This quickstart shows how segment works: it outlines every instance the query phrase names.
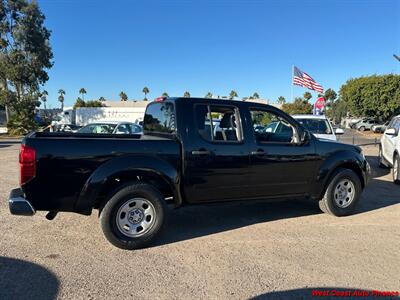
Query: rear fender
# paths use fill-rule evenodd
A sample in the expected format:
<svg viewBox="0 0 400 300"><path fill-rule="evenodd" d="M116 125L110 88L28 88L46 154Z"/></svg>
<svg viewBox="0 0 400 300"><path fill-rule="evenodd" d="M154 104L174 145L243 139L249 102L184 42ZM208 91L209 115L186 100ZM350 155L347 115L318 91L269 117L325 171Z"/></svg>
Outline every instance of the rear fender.
<svg viewBox="0 0 400 300"><path fill-rule="evenodd" d="M166 161L152 156L126 156L113 159L105 163L95 170L88 179L80 193L75 205L75 211L79 213L89 215L98 198L104 191L110 181L118 177L119 174L125 174L129 173L134 174L138 172L142 174L154 174L164 179L168 184L173 192L174 196L175 205L179 206L182 202L180 191L180 177L177 169Z"/></svg>

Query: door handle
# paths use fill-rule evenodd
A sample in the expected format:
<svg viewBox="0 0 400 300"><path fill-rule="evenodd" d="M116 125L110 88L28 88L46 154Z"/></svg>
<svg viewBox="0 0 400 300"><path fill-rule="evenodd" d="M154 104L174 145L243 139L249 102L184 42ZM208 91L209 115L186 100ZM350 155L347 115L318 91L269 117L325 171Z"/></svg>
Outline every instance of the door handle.
<svg viewBox="0 0 400 300"><path fill-rule="evenodd" d="M191 152L193 156L194 155L197 155L202 156L209 155L210 153L210 151L203 149L199 149L201 150L195 150Z"/></svg>
<svg viewBox="0 0 400 300"><path fill-rule="evenodd" d="M255 151L253 151L252 150L251 155L258 156L262 156L266 154L264 150L260 149L259 149Z"/></svg>

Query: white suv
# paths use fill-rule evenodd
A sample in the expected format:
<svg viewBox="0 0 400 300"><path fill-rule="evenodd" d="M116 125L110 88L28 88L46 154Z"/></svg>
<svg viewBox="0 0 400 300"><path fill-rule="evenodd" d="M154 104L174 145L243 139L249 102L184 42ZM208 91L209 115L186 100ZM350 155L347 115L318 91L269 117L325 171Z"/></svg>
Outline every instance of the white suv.
<svg viewBox="0 0 400 300"><path fill-rule="evenodd" d="M383 134L381 138L379 150L379 165L382 167L391 167L392 169L393 182L400 185L399 165L400 167L400 138L399 134L400 128L400 114L391 120Z"/></svg>

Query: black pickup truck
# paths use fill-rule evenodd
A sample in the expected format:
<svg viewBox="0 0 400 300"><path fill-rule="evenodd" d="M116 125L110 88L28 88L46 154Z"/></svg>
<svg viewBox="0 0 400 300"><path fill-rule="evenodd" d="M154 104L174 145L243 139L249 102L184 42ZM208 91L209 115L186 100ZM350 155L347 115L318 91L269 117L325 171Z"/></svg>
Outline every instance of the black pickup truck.
<svg viewBox="0 0 400 300"><path fill-rule="evenodd" d="M101 227L107 239L115 246L126 249L134 249L146 246L156 237L163 225L168 203L178 206L223 201L274 199L292 199L307 198L318 203L323 211L336 216L344 216L352 213L368 180L370 168L359 147L326 140L317 139L291 117L275 107L251 102L190 98L163 98L148 104L144 119L144 132L143 136L90 134L30 133L22 142L20 152L20 188L12 190L9 199L9 208L13 215L33 215L36 210L49 211L46 218L53 219L58 212L73 212L89 216L94 208L99 210Z"/></svg>

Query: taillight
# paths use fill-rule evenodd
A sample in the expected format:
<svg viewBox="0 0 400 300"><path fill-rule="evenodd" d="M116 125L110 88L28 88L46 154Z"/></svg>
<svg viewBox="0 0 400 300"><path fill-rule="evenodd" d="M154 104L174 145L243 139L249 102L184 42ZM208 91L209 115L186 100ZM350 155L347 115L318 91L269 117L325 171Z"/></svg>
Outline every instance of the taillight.
<svg viewBox="0 0 400 300"><path fill-rule="evenodd" d="M36 173L36 150L30 147L25 145L21 145L19 156L20 170L20 185L22 185L26 183L35 177Z"/></svg>

